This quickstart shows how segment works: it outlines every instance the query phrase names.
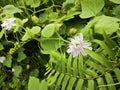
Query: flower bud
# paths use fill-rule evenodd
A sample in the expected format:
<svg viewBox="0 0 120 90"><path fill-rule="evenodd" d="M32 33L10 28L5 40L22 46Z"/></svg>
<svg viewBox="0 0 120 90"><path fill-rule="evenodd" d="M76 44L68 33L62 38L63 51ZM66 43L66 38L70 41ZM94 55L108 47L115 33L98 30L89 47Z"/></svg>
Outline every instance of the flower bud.
<svg viewBox="0 0 120 90"><path fill-rule="evenodd" d="M71 28L69 32L70 35L74 35L77 31L77 29L75 28Z"/></svg>
<svg viewBox="0 0 120 90"><path fill-rule="evenodd" d="M39 18L37 16L33 15L31 18L31 19L33 22L33 23L37 24L39 22Z"/></svg>

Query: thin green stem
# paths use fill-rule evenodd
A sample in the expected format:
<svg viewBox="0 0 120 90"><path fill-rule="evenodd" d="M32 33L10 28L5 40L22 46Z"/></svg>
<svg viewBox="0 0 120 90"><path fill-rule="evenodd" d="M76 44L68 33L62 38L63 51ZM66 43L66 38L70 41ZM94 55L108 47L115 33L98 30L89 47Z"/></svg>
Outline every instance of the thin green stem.
<svg viewBox="0 0 120 90"><path fill-rule="evenodd" d="M62 7L59 5L54 5L52 6L51 6L47 8L42 9L35 12L35 14L41 12L49 9L55 7Z"/></svg>
<svg viewBox="0 0 120 90"><path fill-rule="evenodd" d="M119 83L110 84L106 85L100 85L97 87L102 87L111 86L120 85L120 81Z"/></svg>
<svg viewBox="0 0 120 90"><path fill-rule="evenodd" d="M26 14L28 15L26 16L29 16L29 12L27 10L25 5L24 0L21 1Z"/></svg>

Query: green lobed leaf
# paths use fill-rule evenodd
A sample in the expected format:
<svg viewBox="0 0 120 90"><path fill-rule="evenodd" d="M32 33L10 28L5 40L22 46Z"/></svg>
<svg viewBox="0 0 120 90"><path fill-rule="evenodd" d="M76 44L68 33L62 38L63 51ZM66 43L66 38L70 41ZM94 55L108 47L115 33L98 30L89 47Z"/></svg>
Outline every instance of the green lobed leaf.
<svg viewBox="0 0 120 90"><path fill-rule="evenodd" d="M22 38L22 41L25 41L31 38L32 34L30 29L28 28L26 28L26 31Z"/></svg>
<svg viewBox="0 0 120 90"><path fill-rule="evenodd" d="M19 65L17 66L15 66L13 67L15 71L14 72L14 76L19 77L19 76L22 71L22 67Z"/></svg>
<svg viewBox="0 0 120 90"><path fill-rule="evenodd" d="M31 76L30 76L28 84L28 90L48 90L48 88L47 83L44 79L40 82L38 78Z"/></svg>
<svg viewBox="0 0 120 90"><path fill-rule="evenodd" d="M48 16L48 20L53 21L57 21L58 15L58 13L54 12L50 12Z"/></svg>
<svg viewBox="0 0 120 90"><path fill-rule="evenodd" d="M22 20L18 18L16 18L16 23L17 25L14 30L14 33L18 32L23 29L20 28L22 28L24 24L28 21L28 18Z"/></svg>
<svg viewBox="0 0 120 90"><path fill-rule="evenodd" d="M13 80L10 84L11 87L14 88L18 89L19 87L18 88L19 81L20 81L18 77L14 76L13 75L13 79L11 80Z"/></svg>
<svg viewBox="0 0 120 90"><path fill-rule="evenodd" d="M95 33L103 34L104 30L106 34L112 34L112 33L117 31L119 27L118 21L120 21L119 19L113 17L105 16L100 16L98 19L96 18L97 21L95 25L94 24Z"/></svg>
<svg viewBox="0 0 120 90"><path fill-rule="evenodd" d="M7 6L3 7L3 12L6 13L11 13L12 14L24 12L22 10L18 8L13 5L5 5Z"/></svg>
<svg viewBox="0 0 120 90"><path fill-rule="evenodd" d="M48 90L47 82L44 80L43 79L40 83L39 90Z"/></svg>
<svg viewBox="0 0 120 90"><path fill-rule="evenodd" d="M36 26L32 27L32 29L26 28L26 32L22 38L22 41L25 41L29 39L34 38L34 36L40 32L41 28L39 26Z"/></svg>
<svg viewBox="0 0 120 90"><path fill-rule="evenodd" d="M97 16L95 15L97 14L101 11L104 6L104 0L81 0L82 12L80 16L82 18L89 18L93 16Z"/></svg>
<svg viewBox="0 0 120 90"><path fill-rule="evenodd" d="M24 53L25 52L19 52L18 55L17 61L20 62L23 60L27 57Z"/></svg>
<svg viewBox="0 0 120 90"><path fill-rule="evenodd" d="M40 90L40 86L39 88L40 84L39 79L35 77L30 76L28 84L28 90Z"/></svg>
<svg viewBox="0 0 120 90"><path fill-rule="evenodd" d="M6 59L3 64L4 65L8 67L11 67L12 61L12 56L11 55L7 55Z"/></svg>
<svg viewBox="0 0 120 90"><path fill-rule="evenodd" d="M15 21L17 25L17 28L19 26L20 27L21 26L22 27L24 23L23 23L21 19L17 18L16 17L16 21Z"/></svg>
<svg viewBox="0 0 120 90"><path fill-rule="evenodd" d="M74 4L75 2L75 0L66 0L65 4L66 3L69 3L67 4L72 3Z"/></svg>
<svg viewBox="0 0 120 90"><path fill-rule="evenodd" d="M116 4L120 4L120 0L109 0L112 2Z"/></svg>
<svg viewBox="0 0 120 90"><path fill-rule="evenodd" d="M64 9L68 10L74 6L75 2L75 0L65 0L67 1L62 4L64 5L62 5Z"/></svg>
<svg viewBox="0 0 120 90"><path fill-rule="evenodd" d="M49 24L45 26L42 31L41 34L43 37L50 37L54 34L55 30L55 28L54 24Z"/></svg>
<svg viewBox="0 0 120 90"><path fill-rule="evenodd" d="M43 23L43 27L45 23L50 22L58 22L58 16L59 18L58 12L54 12L52 8L48 8L45 12L40 14L39 17L39 23Z"/></svg>
<svg viewBox="0 0 120 90"><path fill-rule="evenodd" d="M49 24L44 27L41 33L42 36L45 37L50 37L56 32L54 31L58 31L61 25L62 24L51 23L53 24Z"/></svg>
<svg viewBox="0 0 120 90"><path fill-rule="evenodd" d="M39 16L39 22L42 23L43 23L48 20L48 16L47 13L41 13Z"/></svg>
<svg viewBox="0 0 120 90"><path fill-rule="evenodd" d="M93 30L94 27L94 32L97 33L102 34L106 33L107 35L110 34L114 33L115 32L119 29L119 23L118 23L120 20L120 19L118 19L114 17L106 16L103 15L96 17L92 20L89 22L88 23L85 28L83 32L86 34L89 34L87 33L85 32L89 32L90 34L90 30Z"/></svg>
<svg viewBox="0 0 120 90"><path fill-rule="evenodd" d="M39 6L41 2L41 0L25 0L26 5L30 5L31 7L35 8Z"/></svg>
<svg viewBox="0 0 120 90"><path fill-rule="evenodd" d="M31 33L34 35L40 32L41 28L38 26L34 26L33 28L32 26Z"/></svg>
<svg viewBox="0 0 120 90"><path fill-rule="evenodd" d="M40 42L42 49L45 51L43 52L50 53L56 50L62 46L63 45L63 41L58 38L53 39L51 38L47 39L43 39L43 41L41 38L41 44Z"/></svg>
<svg viewBox="0 0 120 90"><path fill-rule="evenodd" d="M57 20L60 22L61 21L66 21L71 19L74 18L75 15L79 15L80 14L79 10L78 12L76 8L70 8L72 9L68 10L67 15L65 15Z"/></svg>
<svg viewBox="0 0 120 90"><path fill-rule="evenodd" d="M73 7L70 11L69 9L69 13L68 11L67 15L64 16L64 20L66 21L71 19L75 17L73 16L80 14L80 12L75 10Z"/></svg>

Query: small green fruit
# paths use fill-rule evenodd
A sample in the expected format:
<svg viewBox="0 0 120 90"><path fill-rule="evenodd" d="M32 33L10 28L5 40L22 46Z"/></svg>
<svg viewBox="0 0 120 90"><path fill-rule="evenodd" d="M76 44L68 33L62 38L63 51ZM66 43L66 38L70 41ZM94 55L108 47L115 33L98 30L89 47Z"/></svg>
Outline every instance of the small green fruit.
<svg viewBox="0 0 120 90"><path fill-rule="evenodd" d="M39 22L39 18L37 16L33 15L31 18L31 19L33 22L33 23L37 24Z"/></svg>

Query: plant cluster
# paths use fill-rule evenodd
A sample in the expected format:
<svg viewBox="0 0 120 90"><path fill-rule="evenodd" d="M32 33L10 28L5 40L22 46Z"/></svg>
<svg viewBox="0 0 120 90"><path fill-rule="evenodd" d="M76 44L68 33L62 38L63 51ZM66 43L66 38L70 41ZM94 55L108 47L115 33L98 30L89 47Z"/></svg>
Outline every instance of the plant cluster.
<svg viewBox="0 0 120 90"><path fill-rule="evenodd" d="M0 90L119 90L120 88L120 26L120 0L5 0L0 0Z"/></svg>

